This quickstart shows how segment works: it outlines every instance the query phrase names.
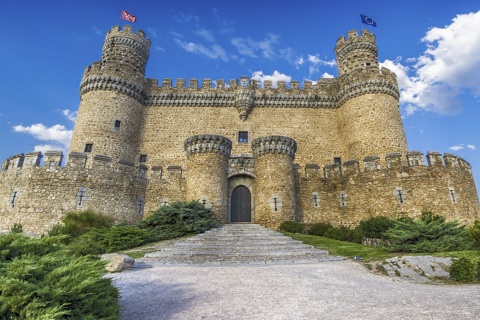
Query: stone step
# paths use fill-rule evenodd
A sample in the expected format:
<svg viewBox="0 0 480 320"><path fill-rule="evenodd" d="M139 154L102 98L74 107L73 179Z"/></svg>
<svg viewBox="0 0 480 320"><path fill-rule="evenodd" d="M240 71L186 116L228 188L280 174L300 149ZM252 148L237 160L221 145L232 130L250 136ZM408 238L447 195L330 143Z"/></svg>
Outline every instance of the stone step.
<svg viewBox="0 0 480 320"><path fill-rule="evenodd" d="M304 244L280 233L255 224L228 224L178 242L171 246L164 248L160 251L147 254L143 260L159 262L165 264L198 264L213 263L217 264L228 263L264 263L287 262L314 262L341 259L329 255L327 251L316 249L312 246Z"/></svg>

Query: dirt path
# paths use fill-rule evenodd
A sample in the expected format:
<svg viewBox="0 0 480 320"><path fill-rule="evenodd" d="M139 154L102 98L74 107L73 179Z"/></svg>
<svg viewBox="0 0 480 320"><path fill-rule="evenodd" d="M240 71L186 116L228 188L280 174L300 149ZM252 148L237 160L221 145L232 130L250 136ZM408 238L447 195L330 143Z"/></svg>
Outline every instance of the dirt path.
<svg viewBox="0 0 480 320"><path fill-rule="evenodd" d="M410 319L480 319L480 285L440 285L416 284L395 281L388 277L369 273L358 263L351 261L331 261L313 264L257 265L209 266L156 266L134 269L117 274L111 275L121 292L122 319L269 319Z"/></svg>

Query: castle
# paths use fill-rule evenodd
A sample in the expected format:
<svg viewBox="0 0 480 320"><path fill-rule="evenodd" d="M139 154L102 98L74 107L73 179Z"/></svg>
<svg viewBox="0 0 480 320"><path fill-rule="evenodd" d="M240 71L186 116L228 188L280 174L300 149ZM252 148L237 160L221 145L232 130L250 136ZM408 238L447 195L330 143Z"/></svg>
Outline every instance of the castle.
<svg viewBox="0 0 480 320"><path fill-rule="evenodd" d="M27 232L42 233L60 221L65 211L91 209L113 215L117 221L138 221L155 209L178 200L197 200L213 210L219 223L252 222L276 229L283 220L295 220L307 223L328 222L337 225L356 225L361 220L373 215L391 216L402 212L415 217L425 209L469 224L480 217L479 201L470 166L464 159L448 153L428 152L425 157L421 152L408 150L399 108L399 90L395 74L385 68L379 68L375 35L365 30L359 35L354 29L338 39L335 50L339 74L337 78L319 80L316 84L306 80L301 88L299 81L279 82L275 88L269 80L262 84L245 76L231 81L203 79L178 80L165 79L161 81L145 78L145 67L149 57L150 41L140 29L135 33L129 25L121 29L117 26L109 31L104 42L101 59L85 69L80 87L80 105L66 165L60 166L63 156L62 152L35 152L13 156L3 161L0 176L0 231L8 231L14 223L21 223Z"/></svg>

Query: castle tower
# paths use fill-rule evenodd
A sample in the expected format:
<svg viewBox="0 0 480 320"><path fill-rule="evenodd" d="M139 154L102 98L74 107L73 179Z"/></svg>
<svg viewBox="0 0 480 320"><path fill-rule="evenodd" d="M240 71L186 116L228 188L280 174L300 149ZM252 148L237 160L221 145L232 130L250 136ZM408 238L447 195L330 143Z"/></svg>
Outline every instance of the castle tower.
<svg viewBox="0 0 480 320"><path fill-rule="evenodd" d="M386 154L392 152L406 153L408 148L399 109L399 90L396 75L384 67L379 71L376 41L375 36L368 31L364 29L362 35L358 35L356 30L348 31L348 38L340 37L335 48L338 68L341 97L339 101L339 127L346 150L345 159L362 159L367 156L376 155L383 159Z"/></svg>
<svg viewBox="0 0 480 320"><path fill-rule="evenodd" d="M256 176L255 181L255 222L271 228L277 228L281 222L288 220L295 220L295 214L296 208L295 196L296 192L295 187L293 162L297 146L295 141L289 137L279 136L260 137L252 141L252 145L253 155L255 159L255 170Z"/></svg>
<svg viewBox="0 0 480 320"><path fill-rule="evenodd" d="M117 25L108 32L103 47L101 61L94 63L85 69L80 88L81 101L69 152L86 152L91 155L90 159L97 154L108 156L117 161L121 160L133 163L137 160L137 152L140 134L139 129L142 120L145 96L144 86L145 80L145 68L149 56L150 40L145 38L145 33L139 30L134 34L131 26L125 26L122 31Z"/></svg>
<svg viewBox="0 0 480 320"><path fill-rule="evenodd" d="M197 200L204 204L206 208L211 208L219 223L226 223L227 213L228 191L228 181L227 177L228 163L228 159L231 153L232 143L229 139L221 136L204 134L193 136L185 140L184 147L187 157L186 199L191 200Z"/></svg>

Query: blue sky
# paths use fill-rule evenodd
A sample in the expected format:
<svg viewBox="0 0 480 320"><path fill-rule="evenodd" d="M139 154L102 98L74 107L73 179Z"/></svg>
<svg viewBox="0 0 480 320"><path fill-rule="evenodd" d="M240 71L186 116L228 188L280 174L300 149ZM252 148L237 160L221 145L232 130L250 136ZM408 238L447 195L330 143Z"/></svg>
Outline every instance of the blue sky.
<svg viewBox="0 0 480 320"><path fill-rule="evenodd" d="M0 26L4 33L0 47L0 60L3 64L0 76L0 161L14 154L40 150L60 149L67 150L79 101L78 89L84 68L101 57L101 49L106 32L113 26L127 24L120 17L122 7L138 18L133 28L144 30L152 42L150 57L147 67L147 78L183 78L238 79L242 76L264 80L316 80L337 75L333 48L338 38L349 30L365 28L376 34L380 63L397 73L401 91L401 109L410 150L449 152L459 155L472 164L478 187L480 182L480 2L476 0L412 1L249 1L142 1L138 0L56 1L19 1L3 2ZM361 24L360 12L376 20L377 28Z"/></svg>

